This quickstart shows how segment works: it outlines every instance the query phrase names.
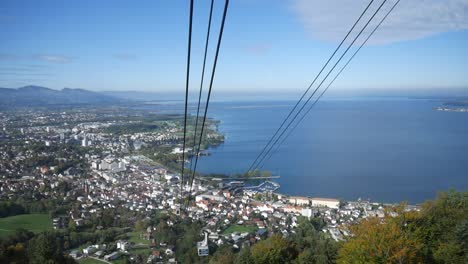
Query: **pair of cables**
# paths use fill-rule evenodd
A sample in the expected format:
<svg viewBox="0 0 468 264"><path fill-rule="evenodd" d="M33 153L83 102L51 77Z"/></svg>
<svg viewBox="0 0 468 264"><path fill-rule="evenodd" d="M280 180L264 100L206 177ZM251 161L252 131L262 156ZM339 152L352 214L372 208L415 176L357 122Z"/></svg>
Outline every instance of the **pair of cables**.
<svg viewBox="0 0 468 264"><path fill-rule="evenodd" d="M263 167L265 161L269 159L292 133L321 98L324 94L367 42L398 4L401 0L397 0L386 14L374 28L364 41L328 85L304 113L303 112L308 103L309 103L316 93L355 43L388 0L384 0L375 11L339 58L320 83L313 91L307 99L297 111L296 110L306 97L312 87L341 47L345 42L374 2L374 0L371 0L335 50L311 83L294 106L262 150L257 156L252 164L251 164L246 173L260 169ZM291 126L292 124L293 126L285 136L285 134ZM302 115L294 125L294 123L301 114Z"/></svg>
<svg viewBox="0 0 468 264"><path fill-rule="evenodd" d="M187 181L184 176L185 170L185 156L187 133L188 101L189 94L191 53L192 39L193 15L193 9L194 1L190 0L189 17L188 46L186 76L185 97L184 120L183 143L182 154L181 177L181 193L183 193L184 185L188 183L190 186L190 192L191 192L196 171L204 132L206 123L206 119L209 106L216 69L224 28L227 12L229 4L229 0L225 0L221 23L215 52L213 65L211 73L207 96L204 109L204 113L201 125L199 137L197 141L202 94L205 74L206 63L208 50L213 12L214 0L211 0L210 10L208 22L208 27L206 36L204 56L199 91L197 111L195 122L195 127L193 139L193 146L192 151L196 154L191 156L189 175ZM192 161L195 156L195 162Z"/></svg>

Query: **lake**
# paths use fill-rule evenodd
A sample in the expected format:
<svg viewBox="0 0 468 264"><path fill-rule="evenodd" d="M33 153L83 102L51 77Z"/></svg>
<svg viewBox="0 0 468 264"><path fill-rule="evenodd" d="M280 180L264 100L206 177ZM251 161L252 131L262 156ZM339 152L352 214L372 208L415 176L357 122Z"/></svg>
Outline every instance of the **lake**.
<svg viewBox="0 0 468 264"><path fill-rule="evenodd" d="M314 109L283 145L265 164L263 169L269 170L282 178L274 180L281 184L280 192L288 194L339 198L346 199L369 198L374 201L389 202L407 201L411 203L418 203L435 197L437 191L452 189L468 190L468 113L446 112L436 111L431 108L442 104L436 101L400 99L354 99L352 100L324 100L319 102ZM292 101L275 101L273 102L214 102L210 105L209 116L221 121L219 129L226 136L225 143L216 148L210 149L211 156L200 157L199 171L206 173L225 173L229 174L243 172L248 168L294 104Z"/></svg>

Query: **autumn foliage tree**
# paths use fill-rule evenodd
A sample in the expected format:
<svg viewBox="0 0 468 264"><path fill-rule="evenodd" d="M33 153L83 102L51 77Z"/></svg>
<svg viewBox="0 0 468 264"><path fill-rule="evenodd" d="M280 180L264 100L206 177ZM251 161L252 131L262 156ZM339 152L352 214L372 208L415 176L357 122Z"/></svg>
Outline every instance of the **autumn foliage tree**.
<svg viewBox="0 0 468 264"><path fill-rule="evenodd" d="M423 204L420 211L405 212L403 204L392 211L387 211L386 216L382 219L375 217L368 218L349 228L352 235L343 245L339 251L338 263L458 263L468 263L468 192L459 192L452 191L438 194L437 199Z"/></svg>
<svg viewBox="0 0 468 264"><path fill-rule="evenodd" d="M218 248L213 256L210 260L209 264L215 264L219 263L228 264L234 264L235 258L235 256L231 246L226 244L227 245L223 245Z"/></svg>
<svg viewBox="0 0 468 264"><path fill-rule="evenodd" d="M387 212L386 217L382 219L375 217L367 218L359 224L350 227L350 230L353 235L343 246L339 252L339 256L338 263L421 263L421 258L418 252L421 246L420 242L412 236L411 232L407 229L408 224L414 217L414 213L405 213L400 210L399 215L394 217Z"/></svg>
<svg viewBox="0 0 468 264"><path fill-rule="evenodd" d="M287 263L291 261L297 255L291 243L287 240L283 238L279 235L275 234L269 238L261 241L254 245L251 250L252 257L255 264L278 264Z"/></svg>

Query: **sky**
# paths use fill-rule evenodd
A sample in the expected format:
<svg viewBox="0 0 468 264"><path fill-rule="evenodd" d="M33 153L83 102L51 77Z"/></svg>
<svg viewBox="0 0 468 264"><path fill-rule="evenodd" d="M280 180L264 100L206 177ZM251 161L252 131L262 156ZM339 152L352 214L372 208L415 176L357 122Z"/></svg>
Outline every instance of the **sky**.
<svg viewBox="0 0 468 264"><path fill-rule="evenodd" d="M59 0L1 0L0 5L0 87L14 88L32 84L58 89L66 87L105 91L183 92L185 88L189 1L175 0L144 1L94 0L67 1ZM231 0L229 7L213 90L219 92L252 93L299 92L305 90L370 0ZM396 91L417 90L465 91L468 87L468 0L403 0L334 84L332 90L351 92L357 90L392 90ZM196 91L199 87L210 0L195 0L191 74L191 91ZM212 62L224 1L216 0L208 61ZM369 27L373 28L396 0L388 0ZM375 0L364 20L368 19L383 0ZM353 46L349 54L357 47Z"/></svg>

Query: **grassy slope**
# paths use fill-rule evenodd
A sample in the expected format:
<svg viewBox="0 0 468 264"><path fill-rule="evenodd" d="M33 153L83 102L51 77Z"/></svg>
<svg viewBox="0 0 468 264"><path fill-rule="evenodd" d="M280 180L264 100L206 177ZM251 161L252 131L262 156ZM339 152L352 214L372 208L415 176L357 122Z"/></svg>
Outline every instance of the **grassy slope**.
<svg viewBox="0 0 468 264"><path fill-rule="evenodd" d="M47 214L26 214L22 215L18 215L4 218L0 218L0 236L6 236L15 232L15 230L19 228L23 228L29 230L33 232L40 232L45 230L52 229L52 222L50 216Z"/></svg>
<svg viewBox="0 0 468 264"><path fill-rule="evenodd" d="M149 245L149 241L144 239L140 238L140 234L142 234L142 232L130 232L126 234L130 237L129 238L128 241L136 244L140 244Z"/></svg>

